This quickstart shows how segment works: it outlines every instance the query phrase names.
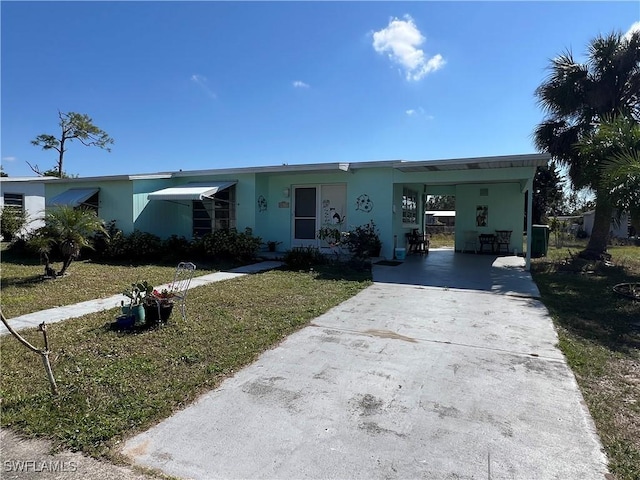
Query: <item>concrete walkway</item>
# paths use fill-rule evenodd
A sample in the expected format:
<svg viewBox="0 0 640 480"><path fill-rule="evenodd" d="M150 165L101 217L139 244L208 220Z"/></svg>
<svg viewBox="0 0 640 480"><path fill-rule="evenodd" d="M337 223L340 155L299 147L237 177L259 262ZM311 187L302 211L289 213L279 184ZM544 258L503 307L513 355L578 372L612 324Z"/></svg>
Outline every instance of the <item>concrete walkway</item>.
<svg viewBox="0 0 640 480"><path fill-rule="evenodd" d="M195 479L228 478L375 478L602 479L607 471L606 458L574 378L556 344L557 337L546 309L537 299L537 290L520 259L432 251L427 258L412 257L400 266L373 266L375 284L319 317L190 406L125 443L123 453L137 465L159 469L166 474Z"/></svg>
<svg viewBox="0 0 640 480"><path fill-rule="evenodd" d="M44 321L48 324L56 323L68 319L80 317L88 314L119 307L122 300L127 300L123 294L118 294L106 298L91 300L71 305L57 307L27 314L9 319L11 326L18 331L23 329L36 327ZM266 261L237 268L226 272L218 272L192 278L190 289L203 285L233 278L244 275L273 269L282 266L282 262L276 261ZM0 324L0 336L9 333L4 324ZM155 288L159 290L168 287L168 283Z"/></svg>

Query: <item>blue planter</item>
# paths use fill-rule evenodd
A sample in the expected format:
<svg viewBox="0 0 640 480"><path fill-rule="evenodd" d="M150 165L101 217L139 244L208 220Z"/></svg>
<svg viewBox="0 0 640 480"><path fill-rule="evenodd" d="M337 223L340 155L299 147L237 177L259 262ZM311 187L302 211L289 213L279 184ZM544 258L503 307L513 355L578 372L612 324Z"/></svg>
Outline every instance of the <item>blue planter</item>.
<svg viewBox="0 0 640 480"><path fill-rule="evenodd" d="M135 326L141 326L145 325L145 311L143 305L138 305L132 306L128 305L122 307L122 311L124 315L133 315L135 318Z"/></svg>
<svg viewBox="0 0 640 480"><path fill-rule="evenodd" d="M134 327L135 323L135 315L124 314L119 316L116 319L116 327L119 329L130 329Z"/></svg>

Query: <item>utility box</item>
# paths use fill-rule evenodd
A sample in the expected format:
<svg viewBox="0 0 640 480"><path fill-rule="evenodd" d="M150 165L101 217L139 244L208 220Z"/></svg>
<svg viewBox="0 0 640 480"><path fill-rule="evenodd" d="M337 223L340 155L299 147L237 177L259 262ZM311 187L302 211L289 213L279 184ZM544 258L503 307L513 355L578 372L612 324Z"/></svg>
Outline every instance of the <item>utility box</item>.
<svg viewBox="0 0 640 480"><path fill-rule="evenodd" d="M531 244L531 257L534 258L542 257L547 255L548 247L549 244L550 228L548 225L532 225Z"/></svg>

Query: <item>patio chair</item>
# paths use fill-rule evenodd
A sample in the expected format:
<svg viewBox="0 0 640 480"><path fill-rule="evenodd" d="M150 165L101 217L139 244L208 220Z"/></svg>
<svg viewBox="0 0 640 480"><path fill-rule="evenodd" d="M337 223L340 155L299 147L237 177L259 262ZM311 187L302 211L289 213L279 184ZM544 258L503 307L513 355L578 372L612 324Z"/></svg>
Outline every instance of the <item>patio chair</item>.
<svg viewBox="0 0 640 480"><path fill-rule="evenodd" d="M407 243L408 241L408 248L407 253L417 253L424 254L428 253L429 246L429 242L428 237L426 233L420 233L417 229L413 229L413 231L409 233L406 233Z"/></svg>
<svg viewBox="0 0 640 480"><path fill-rule="evenodd" d="M169 291L173 294L174 302L179 303L183 320L186 320L186 301L189 288L196 269L196 265L190 262L180 262L177 267L175 272L173 281L169 286Z"/></svg>
<svg viewBox="0 0 640 480"><path fill-rule="evenodd" d="M469 230L464 232L464 242L463 253L469 250L473 250L477 255L478 251L478 232Z"/></svg>
<svg viewBox="0 0 640 480"><path fill-rule="evenodd" d="M494 253L495 249L495 242L496 236L493 234L480 234L478 237L479 242L480 246L479 249L480 253L484 253L484 246L487 245L491 248L491 253Z"/></svg>
<svg viewBox="0 0 640 480"><path fill-rule="evenodd" d="M510 239L512 232L511 230L496 230L495 244L497 249L497 253L500 253L502 246L504 246L507 254L510 253Z"/></svg>

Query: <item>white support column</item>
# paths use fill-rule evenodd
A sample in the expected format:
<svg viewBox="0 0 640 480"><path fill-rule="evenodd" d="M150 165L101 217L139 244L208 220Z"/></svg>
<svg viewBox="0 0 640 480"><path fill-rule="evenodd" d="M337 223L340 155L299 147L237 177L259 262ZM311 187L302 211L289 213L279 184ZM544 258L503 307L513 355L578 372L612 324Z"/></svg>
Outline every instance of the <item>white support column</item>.
<svg viewBox="0 0 640 480"><path fill-rule="evenodd" d="M532 206L533 202L532 199L533 195L532 188L533 180L529 179L527 182L526 191L528 192L527 199L527 238L526 255L525 270L530 272L531 256L532 234Z"/></svg>

